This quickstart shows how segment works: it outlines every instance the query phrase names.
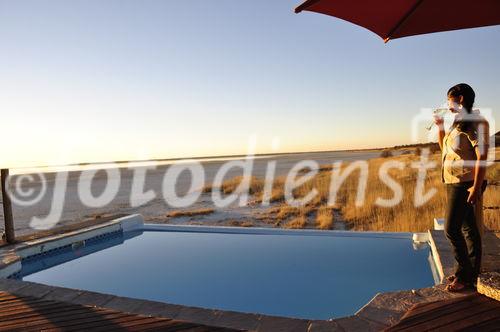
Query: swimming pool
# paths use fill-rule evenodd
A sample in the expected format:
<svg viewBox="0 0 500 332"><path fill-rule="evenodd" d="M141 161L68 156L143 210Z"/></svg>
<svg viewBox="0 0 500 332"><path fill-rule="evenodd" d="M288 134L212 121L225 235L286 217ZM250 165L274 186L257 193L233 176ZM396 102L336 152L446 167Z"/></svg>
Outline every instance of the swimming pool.
<svg viewBox="0 0 500 332"><path fill-rule="evenodd" d="M253 231L229 234L216 231L190 231L197 228L165 228L153 226L138 230L114 233L23 260L21 270L14 276L19 279L46 284L197 307L312 319L325 319L352 315L379 292L426 287L435 284L428 259L431 252L427 244L415 251L410 233L395 234L380 234L356 232L300 232L272 230L261 233Z"/></svg>

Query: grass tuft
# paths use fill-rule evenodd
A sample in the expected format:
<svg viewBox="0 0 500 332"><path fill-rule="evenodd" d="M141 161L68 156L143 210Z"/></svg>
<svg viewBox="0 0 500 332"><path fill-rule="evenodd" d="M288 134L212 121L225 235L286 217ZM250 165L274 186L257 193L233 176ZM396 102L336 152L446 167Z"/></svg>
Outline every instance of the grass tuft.
<svg viewBox="0 0 500 332"><path fill-rule="evenodd" d="M307 225L307 221L306 216L302 215L301 215L294 218L287 223L285 224L285 228L292 229L302 229L306 227Z"/></svg>
<svg viewBox="0 0 500 332"><path fill-rule="evenodd" d="M316 221L316 225L318 229L327 230L329 230L333 228L334 217L333 214L333 209L327 206L322 206L317 210Z"/></svg>
<svg viewBox="0 0 500 332"><path fill-rule="evenodd" d="M206 209L186 210L178 210L167 213L167 217L175 218L180 217L187 217L201 215L207 215L213 213L215 210L211 208L204 208Z"/></svg>

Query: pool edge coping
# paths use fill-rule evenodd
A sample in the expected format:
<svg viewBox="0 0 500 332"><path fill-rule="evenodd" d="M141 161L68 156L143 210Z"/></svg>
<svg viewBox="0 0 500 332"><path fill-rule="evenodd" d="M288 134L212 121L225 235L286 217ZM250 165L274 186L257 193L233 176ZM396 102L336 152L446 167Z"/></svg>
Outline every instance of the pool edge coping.
<svg viewBox="0 0 500 332"><path fill-rule="evenodd" d="M102 224L89 226L84 228L60 234L52 235L42 238L36 239L14 244L7 247L0 248L0 278L6 278L21 270L21 263L22 259L47 252L67 245L71 245L75 243L85 241L103 235L119 231L131 231L138 229L144 225L143 217L138 213L127 216L111 220Z"/></svg>
<svg viewBox="0 0 500 332"><path fill-rule="evenodd" d="M454 268L455 264L451 246L446 238L443 230L429 230L429 241L434 262L438 273L440 278L440 282L443 283L445 280L446 276L454 274Z"/></svg>

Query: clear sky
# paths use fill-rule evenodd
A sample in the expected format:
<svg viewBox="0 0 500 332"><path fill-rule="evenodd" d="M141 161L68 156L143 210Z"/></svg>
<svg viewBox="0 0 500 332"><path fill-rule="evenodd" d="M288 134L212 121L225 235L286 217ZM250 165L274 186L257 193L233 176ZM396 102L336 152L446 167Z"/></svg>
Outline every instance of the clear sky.
<svg viewBox="0 0 500 332"><path fill-rule="evenodd" d="M224 0L136 0L71 0L0 0L0 61L1 167L53 163L238 154L245 153L249 136L257 134L257 152L270 152L273 138L279 138L279 152L343 149L388 146L410 143L411 119L424 107L438 106L444 102L447 89L456 83L468 82L477 92L476 106L492 109L497 120L500 107L500 26L396 39L385 45L379 37L365 29L335 18L307 12L296 15L292 10L301 0L264 0L246 1Z"/></svg>

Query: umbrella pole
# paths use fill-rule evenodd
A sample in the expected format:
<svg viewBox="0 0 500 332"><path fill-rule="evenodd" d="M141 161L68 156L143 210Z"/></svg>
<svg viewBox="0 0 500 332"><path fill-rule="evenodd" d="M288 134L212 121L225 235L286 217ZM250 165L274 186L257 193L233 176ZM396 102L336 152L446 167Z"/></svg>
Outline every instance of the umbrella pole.
<svg viewBox="0 0 500 332"><path fill-rule="evenodd" d="M12 205L10 197L7 188L8 183L7 182L9 175L9 169L1 169L1 186L3 206L5 226L5 238L6 242L10 244L15 243L15 234L14 229L12 209Z"/></svg>

